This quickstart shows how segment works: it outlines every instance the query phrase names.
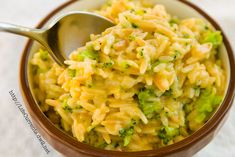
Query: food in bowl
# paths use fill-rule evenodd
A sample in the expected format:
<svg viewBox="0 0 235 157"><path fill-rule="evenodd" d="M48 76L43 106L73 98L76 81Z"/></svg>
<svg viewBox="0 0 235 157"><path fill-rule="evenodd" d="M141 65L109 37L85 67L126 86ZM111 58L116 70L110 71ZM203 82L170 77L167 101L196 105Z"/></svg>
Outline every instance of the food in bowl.
<svg viewBox="0 0 235 157"><path fill-rule="evenodd" d="M200 18L179 19L173 15L169 15L163 5L152 5L136 0L111 0L97 12L113 20L116 25L97 35L91 35L91 41L84 46L71 53L70 59L66 61L68 68L59 67L49 56L48 52L42 49L35 53L31 61L34 86L34 94L41 109L55 125L80 141L96 147L108 150L125 151L138 151L155 149L178 142L189 136L204 125L217 109L223 98L226 85L226 74L221 60L218 56L218 48L223 42L221 32L216 30L207 22Z"/></svg>

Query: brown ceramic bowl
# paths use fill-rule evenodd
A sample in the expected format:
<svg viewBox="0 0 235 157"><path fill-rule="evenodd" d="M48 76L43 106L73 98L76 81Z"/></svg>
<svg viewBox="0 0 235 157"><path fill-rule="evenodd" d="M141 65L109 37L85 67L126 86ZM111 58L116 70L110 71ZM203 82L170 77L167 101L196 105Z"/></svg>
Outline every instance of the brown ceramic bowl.
<svg viewBox="0 0 235 157"><path fill-rule="evenodd" d="M227 89L223 103L220 106L217 111L205 125L200 129L187 138L175 144L161 148L156 150L136 152L119 152L102 150L79 142L54 126L47 117L43 114L34 98L32 91L32 81L30 75L29 61L33 54L39 48L38 44L30 40L27 44L22 56L20 67L20 82L22 94L27 108L36 127L44 138L57 150L66 156L81 157L153 157L171 156L180 157L184 157L191 156L196 153L210 142L224 123L227 117L232 104L235 93L235 70L235 63L232 49L226 36L224 34L224 44L220 48L220 54L227 72ZM152 2L157 3L164 4L169 12L174 15L176 15L181 18L192 17L200 17L205 19L211 23L216 29L221 30L221 27L209 16L203 11L189 2L181 0L152 0ZM97 8L104 3L104 0L71 0L64 4L49 14L38 26L39 29L49 24L52 19L59 14L69 11L76 10L88 10Z"/></svg>

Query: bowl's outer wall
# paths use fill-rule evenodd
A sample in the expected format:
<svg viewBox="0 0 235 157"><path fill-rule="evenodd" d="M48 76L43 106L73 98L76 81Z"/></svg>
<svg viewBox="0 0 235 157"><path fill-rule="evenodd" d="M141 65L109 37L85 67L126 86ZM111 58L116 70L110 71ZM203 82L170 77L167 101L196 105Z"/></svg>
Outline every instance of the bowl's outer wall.
<svg viewBox="0 0 235 157"><path fill-rule="evenodd" d="M27 81L27 73L25 70L27 69L26 65L32 45L33 41L29 41L22 56L20 74L20 79L21 91L28 110L34 124L44 138L57 150L66 156L81 157L141 157L154 156L181 157L189 157L196 153L211 141L216 134L224 123L228 116L227 112L231 106L234 94L234 87L235 89L234 80L234 73L232 70L231 72L233 79L230 80L230 88L228 89L230 93L227 96L223 111L223 114L219 115L217 121L212 125L211 123L209 129L204 128L205 135L202 130L201 133L203 134L194 135L194 141L190 143L192 137L189 138L171 146L160 149L157 151L151 151L131 153L125 153L106 151L97 149L78 142L67 135L61 131L58 131L53 124L48 122L48 119L44 115L39 109L34 101L33 97L29 90L29 85ZM45 18L37 28L40 28L52 17L61 10L66 7L73 3L78 2L75 0L71 0L58 8ZM230 46L225 36L225 44L229 54L230 60L230 68L235 67L234 62L234 57ZM208 19L212 24L217 26L217 28L221 28L204 13L197 8L196 8L199 12ZM53 134L52 132L57 132L57 134ZM47 123L47 126L44 124Z"/></svg>

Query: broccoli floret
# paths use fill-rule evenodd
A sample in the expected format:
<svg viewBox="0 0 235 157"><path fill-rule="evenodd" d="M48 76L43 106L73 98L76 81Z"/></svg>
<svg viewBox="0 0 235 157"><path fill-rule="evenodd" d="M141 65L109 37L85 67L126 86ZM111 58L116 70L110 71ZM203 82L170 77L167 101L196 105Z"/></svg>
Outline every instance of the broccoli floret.
<svg viewBox="0 0 235 157"><path fill-rule="evenodd" d="M144 114L149 118L152 118L154 115L154 113L159 113L160 110L161 112L162 106L160 102L161 101L156 101L157 96L155 94L153 90L149 89L143 89L145 90L141 90L138 94L138 97L139 105Z"/></svg>
<svg viewBox="0 0 235 157"><path fill-rule="evenodd" d="M195 95L197 98L200 94L200 89L201 91L200 87L196 87L194 88L195 94Z"/></svg>
<svg viewBox="0 0 235 157"><path fill-rule="evenodd" d="M74 110L78 110L82 109L82 106L81 105L77 105L74 109Z"/></svg>
<svg viewBox="0 0 235 157"><path fill-rule="evenodd" d="M48 52L41 49L39 51L40 57L43 61L47 61L49 59L49 55Z"/></svg>
<svg viewBox="0 0 235 157"><path fill-rule="evenodd" d="M68 105L67 100L64 100L62 107L64 111L65 110L67 112L72 113L73 111L73 109Z"/></svg>
<svg viewBox="0 0 235 157"><path fill-rule="evenodd" d="M130 128L126 129L122 128L124 129L119 130L119 133L122 138L124 138L124 146L130 145L128 144L130 143L133 133L134 135L134 128L132 125Z"/></svg>
<svg viewBox="0 0 235 157"><path fill-rule="evenodd" d="M209 112L209 113L213 111L214 108L218 106L221 102L222 101L222 97L221 96L217 96L215 92L211 89L207 89L203 91L202 92L199 98L196 102L195 104L197 111L201 113L205 112Z"/></svg>
<svg viewBox="0 0 235 157"><path fill-rule="evenodd" d="M123 69L129 69L130 67L129 63L125 61L121 62L119 66Z"/></svg>
<svg viewBox="0 0 235 157"><path fill-rule="evenodd" d="M192 104L188 103L190 104L185 104L184 106L184 110L186 114L189 114L193 109L193 104L191 103Z"/></svg>
<svg viewBox="0 0 235 157"><path fill-rule="evenodd" d="M213 108L217 108L218 105L220 105L221 101L222 103L223 97L221 96L214 96L212 103L213 107Z"/></svg>
<svg viewBox="0 0 235 157"><path fill-rule="evenodd" d="M179 129L177 128L170 127L164 126L166 127L162 127L159 132L158 135L159 138L162 139L164 144L167 145L169 141L171 141L175 136L179 135Z"/></svg>
<svg viewBox="0 0 235 157"><path fill-rule="evenodd" d="M129 41L134 41L135 40L135 36L131 35L128 37Z"/></svg>
<svg viewBox="0 0 235 157"><path fill-rule="evenodd" d="M132 27L135 28L139 28L138 25L134 24L136 23L131 23Z"/></svg>
<svg viewBox="0 0 235 157"><path fill-rule="evenodd" d="M109 61L111 62L107 62L103 64L103 67L106 68L111 68L113 65L114 64L113 61Z"/></svg>
<svg viewBox="0 0 235 157"><path fill-rule="evenodd" d="M145 14L147 11L142 9L137 9L139 10L134 10L136 15L141 15L141 16Z"/></svg>
<svg viewBox="0 0 235 157"><path fill-rule="evenodd" d="M153 71L155 67L159 65L161 62L162 61L157 60L155 62L154 60L151 64L151 70Z"/></svg>
<svg viewBox="0 0 235 157"><path fill-rule="evenodd" d="M222 35L220 31L216 31L214 32L208 32L204 38L203 41L203 43L208 43L208 42L213 44L214 47L216 47L220 45L223 41L223 39Z"/></svg>
<svg viewBox="0 0 235 157"><path fill-rule="evenodd" d="M207 25L205 25L204 29L207 30L209 30L211 28Z"/></svg>
<svg viewBox="0 0 235 157"><path fill-rule="evenodd" d="M76 76L76 70L72 69L68 69L68 75L73 78L74 77Z"/></svg>
<svg viewBox="0 0 235 157"><path fill-rule="evenodd" d="M93 60L97 60L99 57L99 56L98 52L94 50L92 46L90 46L86 48L87 49L83 51L78 54L78 60L80 61L84 61L85 58L89 58Z"/></svg>
<svg viewBox="0 0 235 157"><path fill-rule="evenodd" d="M181 55L181 52L179 50L175 50L174 56L173 54L174 59L178 59Z"/></svg>
<svg viewBox="0 0 235 157"><path fill-rule="evenodd" d="M102 149L103 149L109 145L105 142L104 142L102 143L101 143L95 146Z"/></svg>
<svg viewBox="0 0 235 157"><path fill-rule="evenodd" d="M167 96L169 97L172 96L172 89L168 89L170 90L164 91L166 92L162 95Z"/></svg>
<svg viewBox="0 0 235 157"><path fill-rule="evenodd" d="M199 124L203 123L208 119L211 114L218 106L222 101L223 97L221 96L216 95L216 92L211 88L207 88L209 89L202 90L198 99L194 104L194 110L187 116L190 117L191 117L189 122L190 126L199 126L201 125L196 125L194 124ZM196 129L194 128L190 128L194 130Z"/></svg>
<svg viewBox="0 0 235 157"><path fill-rule="evenodd" d="M138 56L140 57L144 57L144 48L141 48L138 52Z"/></svg>
<svg viewBox="0 0 235 157"><path fill-rule="evenodd" d="M200 123L201 123L205 120L207 116L206 113L199 113L195 118L195 122Z"/></svg>
<svg viewBox="0 0 235 157"><path fill-rule="evenodd" d="M174 24L178 24L179 23L179 19L175 18L171 18L169 21L169 23L172 27Z"/></svg>

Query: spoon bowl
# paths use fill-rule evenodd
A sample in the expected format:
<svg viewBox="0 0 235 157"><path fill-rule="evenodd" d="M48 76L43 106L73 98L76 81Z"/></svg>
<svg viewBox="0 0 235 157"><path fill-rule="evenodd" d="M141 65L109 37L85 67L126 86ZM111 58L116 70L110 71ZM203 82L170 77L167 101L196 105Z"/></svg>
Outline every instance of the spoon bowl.
<svg viewBox="0 0 235 157"><path fill-rule="evenodd" d="M79 47L84 46L86 42L88 42L91 34L100 34L106 29L115 25L108 19L99 15L93 13L80 11L76 11L74 12L70 12L62 15L62 16L55 18L54 22L51 23L48 28L40 29L33 29L15 25L3 23L0 23L0 31L8 32L29 37L37 41L41 44L46 48L50 55L58 65L63 66L67 66L64 62L68 57L71 52L75 50Z"/></svg>

